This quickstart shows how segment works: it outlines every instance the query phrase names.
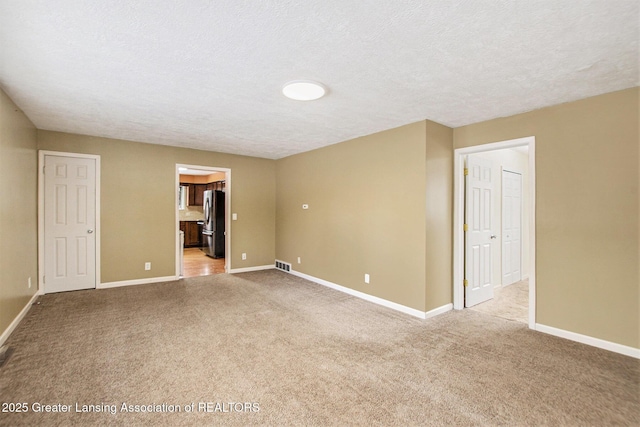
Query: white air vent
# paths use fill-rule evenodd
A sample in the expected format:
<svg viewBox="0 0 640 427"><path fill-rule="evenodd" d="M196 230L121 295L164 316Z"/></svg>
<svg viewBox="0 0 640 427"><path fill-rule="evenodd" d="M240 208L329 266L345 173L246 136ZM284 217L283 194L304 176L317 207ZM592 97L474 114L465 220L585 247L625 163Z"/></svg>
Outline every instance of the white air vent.
<svg viewBox="0 0 640 427"><path fill-rule="evenodd" d="M275 264L276 269L279 269L283 271L290 272L291 270L291 264L281 261L277 260L276 259Z"/></svg>

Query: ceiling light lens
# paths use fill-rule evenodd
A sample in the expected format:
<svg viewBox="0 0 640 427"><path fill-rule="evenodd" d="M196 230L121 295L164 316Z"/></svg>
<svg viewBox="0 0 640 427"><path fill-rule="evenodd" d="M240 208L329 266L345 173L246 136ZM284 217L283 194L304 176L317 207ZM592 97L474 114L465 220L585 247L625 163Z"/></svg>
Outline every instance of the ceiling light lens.
<svg viewBox="0 0 640 427"><path fill-rule="evenodd" d="M325 95L326 91L325 87L321 84L316 82L303 80L297 80L285 84L282 91L285 96L291 99L304 101L315 100L320 98Z"/></svg>

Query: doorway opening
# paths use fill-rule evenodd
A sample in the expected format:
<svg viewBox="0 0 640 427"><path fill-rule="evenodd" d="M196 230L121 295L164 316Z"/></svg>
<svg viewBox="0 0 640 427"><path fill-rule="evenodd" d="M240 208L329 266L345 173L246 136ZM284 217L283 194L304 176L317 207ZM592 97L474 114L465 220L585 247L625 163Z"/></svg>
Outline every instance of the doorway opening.
<svg viewBox="0 0 640 427"><path fill-rule="evenodd" d="M176 164L176 275L182 278L205 276L228 272L230 267L230 233L231 169L183 164Z"/></svg>
<svg viewBox="0 0 640 427"><path fill-rule="evenodd" d="M454 280L453 285L454 309L462 309L473 304L465 303L465 297L474 288L483 292L481 297L473 296L474 309L525 322L531 329L535 329L535 284L535 136L516 139L454 150ZM482 177L491 176L494 182L490 184L470 181L473 177L473 171L469 169L470 176L464 174L468 161L473 166L479 164ZM487 196L467 198L465 181L478 194ZM468 224L469 220L481 223L474 216L480 215L482 227L473 228L473 224ZM524 305L526 312L520 307L505 307L504 304ZM522 179L518 197L518 179ZM507 314L503 316L499 314L501 310ZM480 270L481 278L475 277ZM488 219L480 212L486 212ZM466 207L472 207L468 213ZM485 285L487 289L480 289Z"/></svg>

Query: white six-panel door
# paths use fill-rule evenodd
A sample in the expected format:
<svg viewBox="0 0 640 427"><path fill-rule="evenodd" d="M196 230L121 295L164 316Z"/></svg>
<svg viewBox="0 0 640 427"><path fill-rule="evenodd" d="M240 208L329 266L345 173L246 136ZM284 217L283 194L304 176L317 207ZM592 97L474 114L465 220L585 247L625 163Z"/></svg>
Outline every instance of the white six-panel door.
<svg viewBox="0 0 640 427"><path fill-rule="evenodd" d="M45 155L44 162L44 290L47 293L96 288L96 159L91 158Z"/></svg>
<svg viewBox="0 0 640 427"><path fill-rule="evenodd" d="M493 298L493 284L491 278L491 267L492 263L491 246L496 236L493 235L492 201L493 178L491 162L473 155L469 155L467 161L466 190L465 213L465 223L467 227L465 234L465 307L470 307Z"/></svg>
<svg viewBox="0 0 640 427"><path fill-rule="evenodd" d="M520 174L503 170L502 175L502 285L505 286L517 282L521 280L521 216L522 194L522 177Z"/></svg>

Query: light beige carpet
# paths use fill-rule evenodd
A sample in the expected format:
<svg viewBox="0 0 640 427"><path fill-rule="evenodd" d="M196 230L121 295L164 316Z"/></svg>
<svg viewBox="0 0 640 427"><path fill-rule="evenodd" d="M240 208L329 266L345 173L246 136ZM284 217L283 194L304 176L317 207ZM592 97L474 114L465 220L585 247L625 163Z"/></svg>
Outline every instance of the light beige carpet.
<svg viewBox="0 0 640 427"><path fill-rule="evenodd" d="M476 305L470 308L472 310L495 316L528 324L529 298L529 291L528 280L524 280L510 285L501 287L494 289L494 297L490 300Z"/></svg>
<svg viewBox="0 0 640 427"><path fill-rule="evenodd" d="M0 425L128 425L367 425L456 425L527 425L578 426L639 425L640 362L635 359L528 330L526 325L469 310L451 312L423 321L274 270L232 276L225 274L170 283L45 295L6 342L16 351L0 372L0 402L27 402L28 413L0 413ZM33 412L38 404L71 405L71 413ZM161 412L123 412L122 404L135 411L135 405L157 404ZM106 408L107 412L77 413L75 404ZM161 404L176 405L182 411L171 413ZM195 412L184 412L193 402ZM115 415L107 411L115 404Z"/></svg>

